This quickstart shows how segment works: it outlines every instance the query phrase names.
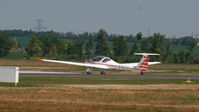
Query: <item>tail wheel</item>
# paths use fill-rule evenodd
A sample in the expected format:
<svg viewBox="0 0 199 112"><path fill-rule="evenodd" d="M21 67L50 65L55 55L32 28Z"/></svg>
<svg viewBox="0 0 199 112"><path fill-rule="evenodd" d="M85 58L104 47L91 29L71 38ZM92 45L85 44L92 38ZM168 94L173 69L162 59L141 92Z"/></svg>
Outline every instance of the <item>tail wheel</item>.
<svg viewBox="0 0 199 112"><path fill-rule="evenodd" d="M143 71L139 72L142 74L140 75L144 75Z"/></svg>

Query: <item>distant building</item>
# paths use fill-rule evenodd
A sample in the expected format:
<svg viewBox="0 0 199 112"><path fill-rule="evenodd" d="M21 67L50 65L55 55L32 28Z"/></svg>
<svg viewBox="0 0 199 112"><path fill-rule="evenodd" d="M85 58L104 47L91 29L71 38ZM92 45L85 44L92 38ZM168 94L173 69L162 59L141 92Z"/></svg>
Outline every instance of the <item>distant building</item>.
<svg viewBox="0 0 199 112"><path fill-rule="evenodd" d="M199 46L199 42L198 41L197 46Z"/></svg>
<svg viewBox="0 0 199 112"><path fill-rule="evenodd" d="M199 39L196 39L197 43L196 46L199 46Z"/></svg>

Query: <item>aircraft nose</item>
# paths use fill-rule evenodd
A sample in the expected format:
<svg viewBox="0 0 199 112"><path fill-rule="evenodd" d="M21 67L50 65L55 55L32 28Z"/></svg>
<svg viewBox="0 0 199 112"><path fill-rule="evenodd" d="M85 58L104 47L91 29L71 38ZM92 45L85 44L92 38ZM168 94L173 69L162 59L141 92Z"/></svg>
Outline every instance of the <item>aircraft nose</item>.
<svg viewBox="0 0 199 112"><path fill-rule="evenodd" d="M37 59L37 61L43 61L43 59Z"/></svg>

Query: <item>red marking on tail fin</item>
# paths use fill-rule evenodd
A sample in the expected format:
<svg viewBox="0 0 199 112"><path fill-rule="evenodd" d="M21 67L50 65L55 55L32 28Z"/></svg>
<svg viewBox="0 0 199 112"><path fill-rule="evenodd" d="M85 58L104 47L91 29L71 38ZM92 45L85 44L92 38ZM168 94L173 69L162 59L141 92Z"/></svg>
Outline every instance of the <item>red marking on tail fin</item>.
<svg viewBox="0 0 199 112"><path fill-rule="evenodd" d="M145 59L144 60L139 67L141 70L142 71L148 71L148 67L149 69L148 65L149 59L151 57L147 56L144 56Z"/></svg>
<svg viewBox="0 0 199 112"><path fill-rule="evenodd" d="M148 71L148 69L141 69L141 71Z"/></svg>
<svg viewBox="0 0 199 112"><path fill-rule="evenodd" d="M147 66L149 64L147 63L143 63L140 65L144 65Z"/></svg>
<svg viewBox="0 0 199 112"><path fill-rule="evenodd" d="M141 68L150 68L147 66L138 66Z"/></svg>

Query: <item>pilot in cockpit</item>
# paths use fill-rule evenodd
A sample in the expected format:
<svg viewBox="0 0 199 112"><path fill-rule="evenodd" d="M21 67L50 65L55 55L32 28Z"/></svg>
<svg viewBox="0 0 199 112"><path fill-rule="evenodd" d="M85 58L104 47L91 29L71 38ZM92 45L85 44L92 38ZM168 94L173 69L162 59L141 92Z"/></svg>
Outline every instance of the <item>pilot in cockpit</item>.
<svg viewBox="0 0 199 112"><path fill-rule="evenodd" d="M111 60L109 58L105 58L102 62L107 62Z"/></svg>

